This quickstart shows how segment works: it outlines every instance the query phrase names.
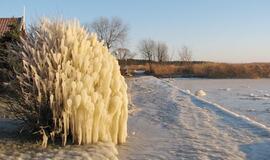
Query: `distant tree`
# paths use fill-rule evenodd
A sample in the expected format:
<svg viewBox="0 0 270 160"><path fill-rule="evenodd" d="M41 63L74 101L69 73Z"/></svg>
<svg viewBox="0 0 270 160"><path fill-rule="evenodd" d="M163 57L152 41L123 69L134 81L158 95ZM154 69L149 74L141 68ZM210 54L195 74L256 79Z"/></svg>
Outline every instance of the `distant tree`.
<svg viewBox="0 0 270 160"><path fill-rule="evenodd" d="M112 52L115 57L120 60L124 60L133 58L135 55L136 54L132 53L131 52L129 49L125 48L120 48L116 49L116 50Z"/></svg>
<svg viewBox="0 0 270 160"><path fill-rule="evenodd" d="M155 57L155 53L156 45L155 41L151 39L147 39L140 41L138 47L139 51L144 59L149 61L153 61Z"/></svg>
<svg viewBox="0 0 270 160"><path fill-rule="evenodd" d="M175 60L176 52L175 48L172 48L170 53L168 55L168 61L172 61ZM177 55L177 57L178 57L178 56Z"/></svg>
<svg viewBox="0 0 270 160"><path fill-rule="evenodd" d="M152 71L152 67L151 64L155 57L153 56L155 56L156 48L156 44L154 40L150 39L146 39L141 41L140 40L138 47L138 49L144 59L148 61L149 65L149 68L150 72Z"/></svg>
<svg viewBox="0 0 270 160"><path fill-rule="evenodd" d="M168 47L166 43L161 42L157 42L156 45L156 53L157 61L160 62L168 61L169 59L168 51Z"/></svg>
<svg viewBox="0 0 270 160"><path fill-rule="evenodd" d="M128 25L123 22L120 18L116 17L109 19L105 17L100 17L92 22L89 26L88 24L87 27L89 30L89 31L94 32L97 34L99 40L101 41L103 40L104 41L104 45L106 45L108 49L115 48L120 44L121 44L126 40L128 33L128 29L129 31Z"/></svg>
<svg viewBox="0 0 270 160"><path fill-rule="evenodd" d="M187 46L183 46L181 50L178 51L180 59L180 61L188 63L192 61L192 52Z"/></svg>

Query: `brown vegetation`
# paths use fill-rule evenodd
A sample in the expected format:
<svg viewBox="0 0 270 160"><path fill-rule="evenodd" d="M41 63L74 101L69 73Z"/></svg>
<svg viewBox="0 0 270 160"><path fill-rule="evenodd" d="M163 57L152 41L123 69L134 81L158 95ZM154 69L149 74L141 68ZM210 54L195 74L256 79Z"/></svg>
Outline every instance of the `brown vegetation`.
<svg viewBox="0 0 270 160"><path fill-rule="evenodd" d="M259 78L270 78L270 63L257 63L235 64L224 63L202 62L194 61L190 63L186 63L178 61L157 63L159 62L152 62L151 65L152 71L150 71L149 63L144 60L129 60L127 61L119 61L119 63L122 67L127 66L130 73L132 73L136 70L144 70L148 73L150 73L158 77L190 77L213 78L250 78L254 79Z"/></svg>

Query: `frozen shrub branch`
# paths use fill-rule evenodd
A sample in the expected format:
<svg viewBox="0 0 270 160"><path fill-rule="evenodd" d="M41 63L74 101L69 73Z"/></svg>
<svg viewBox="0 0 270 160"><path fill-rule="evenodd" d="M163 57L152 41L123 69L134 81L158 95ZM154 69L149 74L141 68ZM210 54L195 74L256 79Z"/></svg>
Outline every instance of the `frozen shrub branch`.
<svg viewBox="0 0 270 160"><path fill-rule="evenodd" d="M18 47L22 56L23 70L17 73L17 78L20 85L20 105L14 105L9 109L20 119L25 121L31 129L35 130L42 129L43 140L46 141L50 138L52 141L56 137L62 138L63 145L66 144L68 135L72 136L72 141L77 144L82 144L97 143L98 141L109 142L116 144L125 142L127 135L128 102L127 93L127 86L123 77L121 76L119 66L116 59L111 55L106 47L98 41L96 35L89 34L81 27L77 21L64 21L44 19L31 27L29 35ZM43 142L43 145L47 145L47 142Z"/></svg>

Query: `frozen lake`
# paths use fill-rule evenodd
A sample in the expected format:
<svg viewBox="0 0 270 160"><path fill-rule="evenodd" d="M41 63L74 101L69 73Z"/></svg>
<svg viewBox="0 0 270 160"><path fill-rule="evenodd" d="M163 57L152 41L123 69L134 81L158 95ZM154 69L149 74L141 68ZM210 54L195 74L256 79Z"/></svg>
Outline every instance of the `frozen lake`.
<svg viewBox="0 0 270 160"><path fill-rule="evenodd" d="M210 101L218 104L232 111L246 116L258 122L270 127L270 79L260 79L256 80L250 79L200 79L178 78L172 79L165 79L174 85L182 89L189 90L193 93L201 89L205 91L207 95L203 98Z"/></svg>

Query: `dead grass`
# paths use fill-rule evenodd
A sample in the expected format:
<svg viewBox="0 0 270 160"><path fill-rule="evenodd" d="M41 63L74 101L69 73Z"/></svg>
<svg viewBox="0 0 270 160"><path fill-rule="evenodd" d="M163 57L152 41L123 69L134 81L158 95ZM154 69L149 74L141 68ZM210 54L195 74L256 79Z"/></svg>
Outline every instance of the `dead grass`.
<svg viewBox="0 0 270 160"><path fill-rule="evenodd" d="M132 63L128 63L124 64L127 65L130 73L132 73L136 70L143 70L154 75L158 77L172 77L176 76L191 77L214 78L250 78L254 79L259 78L270 78L270 63L257 63L235 64L222 63L202 62L194 62L187 64L179 62L164 62L162 63L152 62L152 71L149 70L149 64L145 61L138 61L138 63L135 59ZM120 65L123 66L125 65Z"/></svg>
<svg viewBox="0 0 270 160"><path fill-rule="evenodd" d="M176 65L172 64L153 64L152 69L153 67L153 74L159 76L167 76L171 75L176 74L179 72L180 67Z"/></svg>

